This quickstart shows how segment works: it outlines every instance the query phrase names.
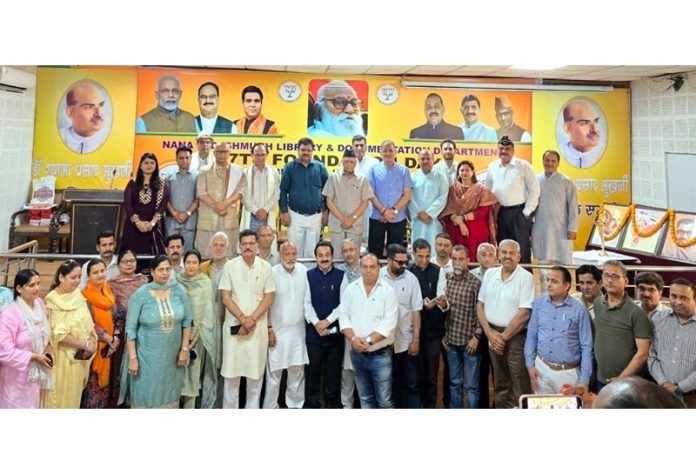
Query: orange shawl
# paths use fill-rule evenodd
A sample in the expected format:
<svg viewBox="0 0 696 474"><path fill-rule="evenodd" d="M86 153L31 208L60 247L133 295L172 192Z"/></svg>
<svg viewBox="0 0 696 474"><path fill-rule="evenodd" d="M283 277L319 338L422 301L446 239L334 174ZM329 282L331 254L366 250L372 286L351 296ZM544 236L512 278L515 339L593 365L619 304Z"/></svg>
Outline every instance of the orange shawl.
<svg viewBox="0 0 696 474"><path fill-rule="evenodd" d="M111 310L115 304L115 298L108 284L105 282L101 290L89 282L87 282L87 287L81 292L89 305L95 326L98 326L108 334L113 335L114 329L113 318ZM102 357L101 352L108 344L104 341L99 341L97 351L94 357L91 365L91 369L98 374L98 383L100 387L106 387L109 383L109 379L111 359Z"/></svg>
<svg viewBox="0 0 696 474"><path fill-rule="evenodd" d="M481 183L473 183L469 188L465 187L461 182L457 181L450 186L446 205L438 217L444 228L448 218L453 215L458 215L463 217L466 213L472 212L480 207L485 206L489 206L488 217L489 239L491 243L496 244L497 225L497 216L499 208L499 204L497 199L493 193Z"/></svg>
<svg viewBox="0 0 696 474"><path fill-rule="evenodd" d="M244 131L247 121L248 121L246 117L243 117L237 121L237 133L240 134L259 135L263 135L267 120L263 115L259 114L250 124L247 132ZM278 133L277 129L274 123L265 134L270 135L277 135Z"/></svg>

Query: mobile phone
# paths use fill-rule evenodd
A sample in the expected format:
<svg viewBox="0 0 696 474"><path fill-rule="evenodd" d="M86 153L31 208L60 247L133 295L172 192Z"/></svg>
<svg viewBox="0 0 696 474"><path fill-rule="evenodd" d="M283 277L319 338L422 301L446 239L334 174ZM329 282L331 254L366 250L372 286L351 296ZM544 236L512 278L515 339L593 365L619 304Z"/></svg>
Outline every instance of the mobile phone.
<svg viewBox="0 0 696 474"><path fill-rule="evenodd" d="M549 395L524 395L520 397L519 406L523 409L578 409L582 408L582 398L577 395L568 395L553 394Z"/></svg>
<svg viewBox="0 0 696 474"><path fill-rule="evenodd" d="M193 361L197 359L197 354L194 349L190 349L189 352L189 357L191 361Z"/></svg>
<svg viewBox="0 0 696 474"><path fill-rule="evenodd" d="M54 363L54 360L52 354L48 353L43 354L45 355L45 356L48 360L48 365L51 367L53 367Z"/></svg>
<svg viewBox="0 0 696 474"><path fill-rule="evenodd" d="M230 334L233 336L238 335L239 332L242 326L240 325L236 325L238 326L231 326L230 329Z"/></svg>

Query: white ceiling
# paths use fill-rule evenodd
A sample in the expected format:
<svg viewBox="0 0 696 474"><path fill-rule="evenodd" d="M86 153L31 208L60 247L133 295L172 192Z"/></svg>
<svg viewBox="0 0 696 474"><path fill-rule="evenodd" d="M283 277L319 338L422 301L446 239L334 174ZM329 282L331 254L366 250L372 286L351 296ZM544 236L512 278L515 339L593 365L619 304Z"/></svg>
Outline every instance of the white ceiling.
<svg viewBox="0 0 696 474"><path fill-rule="evenodd" d="M683 72L696 71L696 65L666 66L633 65L629 66L610 65L592 66L565 66L554 70L514 69L509 66L402 66L395 65L379 66L336 66L316 65L278 66L249 65L245 66L208 66L236 69L310 73L315 74L336 74L357 75L361 74L380 75L426 75L449 76L465 76L517 78L552 79L591 81L630 81L648 77L654 77Z"/></svg>

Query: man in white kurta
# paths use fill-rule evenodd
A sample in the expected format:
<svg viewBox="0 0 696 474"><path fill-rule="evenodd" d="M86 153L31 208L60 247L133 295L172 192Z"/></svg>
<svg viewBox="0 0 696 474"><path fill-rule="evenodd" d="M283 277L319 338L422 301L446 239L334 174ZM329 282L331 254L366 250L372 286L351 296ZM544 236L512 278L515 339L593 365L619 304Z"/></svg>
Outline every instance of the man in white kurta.
<svg viewBox="0 0 696 474"><path fill-rule="evenodd" d="M241 377L246 377L247 386L246 401L246 408L259 408L261 390L266 363L268 343L267 310L273 300L275 288L270 265L262 259L256 256L258 249L257 236L253 231L245 230L240 235L241 256L228 261L224 266L219 288L222 292L223 302L226 308L225 320L222 328L223 358L221 373L224 378L224 391L223 408L239 408L239 385Z"/></svg>
<svg viewBox="0 0 696 474"><path fill-rule="evenodd" d="M560 159L557 152L550 150L545 152L543 158L544 172L537 175L540 186L540 197L532 229L532 248L534 256L541 262L549 263L572 264L573 241L576 239L578 207L576 186L570 179L557 171Z"/></svg>
<svg viewBox="0 0 696 474"><path fill-rule="evenodd" d="M304 298L308 283L306 266L297 263L297 248L292 242L286 241L281 245L280 254L281 262L272 268L272 275L276 290L273 304L270 306L268 332L269 340L268 357L266 371L266 389L262 408L278 408L278 397L283 369L288 371L285 399L287 408L302 408L304 403L304 368L309 362L305 341L306 335L304 305Z"/></svg>
<svg viewBox="0 0 696 474"><path fill-rule="evenodd" d="M255 144L252 150L253 164L244 171L247 185L243 194L240 226L242 230L248 228L255 231L262 225L267 224L276 230L276 214L275 210L278 202L280 191L280 178L277 169L266 162L268 152L264 143Z"/></svg>
<svg viewBox="0 0 696 474"><path fill-rule="evenodd" d="M447 176L448 184L451 185L457 180L456 172L457 172L458 163L456 160L456 145L454 141L448 139L442 141L440 147L442 155L442 159L435 164L432 171L441 172Z"/></svg>
<svg viewBox="0 0 696 474"><path fill-rule="evenodd" d="M446 205L449 188L448 177L443 173L434 172L433 168L434 162L433 152L429 149L424 149L420 154L420 161L421 169L415 172L412 177L413 189L410 202L408 206L411 219L411 243L420 238L425 239L434 248L436 235L444 231L438 217Z"/></svg>

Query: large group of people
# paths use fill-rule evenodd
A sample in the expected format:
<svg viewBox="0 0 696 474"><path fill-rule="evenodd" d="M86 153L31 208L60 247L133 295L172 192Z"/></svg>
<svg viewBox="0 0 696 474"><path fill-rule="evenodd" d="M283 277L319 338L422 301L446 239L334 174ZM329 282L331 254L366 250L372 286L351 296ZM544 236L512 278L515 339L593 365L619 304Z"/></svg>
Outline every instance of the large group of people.
<svg viewBox="0 0 696 474"><path fill-rule="evenodd" d="M514 157L514 143L504 135L499 142L499 159L490 164L485 180L479 181L472 161L455 162L456 144L448 140L442 143L443 160L436 164L430 149L420 152L420 168L413 176L396 159L396 147L390 140L382 143L382 161L366 155L366 137L355 136L343 156L341 169L330 175L323 164L313 158L314 144L309 137L298 142L299 158L287 164L281 174L267 164L264 144L253 146L254 163L246 170L229 162L230 148L223 142L213 147L209 133L199 134L197 159L186 146L176 150L178 173L161 177L156 156L146 152L125 192L126 225L120 239L111 231L100 232L95 246L99 256L82 265L70 259L58 267L49 295L41 299L39 274L22 269L14 278L14 300L0 315L0 407L93 408L119 407L148 408L341 408L434 408L441 403L448 408L517 407L521 395L600 392L607 384L636 375L655 382L689 406L696 408L696 288L683 277L671 281L669 307L659 301L665 281L650 271L636 277L637 302L627 296L628 275L621 261L607 261L601 269L585 264L574 271L580 292L573 292L569 250L575 237L577 206L573 185L558 170L559 156L554 150L544 153L544 172L536 176L527 162ZM533 275L519 264L529 262L532 256L554 266L545 272L542 295L537 296ZM282 224L288 227L287 238L278 245L275 205ZM488 400L490 374L495 397ZM445 366L442 386L439 382L441 360ZM149 277L138 272L149 262Z"/></svg>

